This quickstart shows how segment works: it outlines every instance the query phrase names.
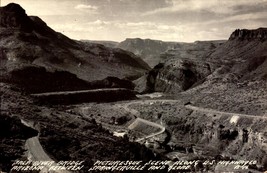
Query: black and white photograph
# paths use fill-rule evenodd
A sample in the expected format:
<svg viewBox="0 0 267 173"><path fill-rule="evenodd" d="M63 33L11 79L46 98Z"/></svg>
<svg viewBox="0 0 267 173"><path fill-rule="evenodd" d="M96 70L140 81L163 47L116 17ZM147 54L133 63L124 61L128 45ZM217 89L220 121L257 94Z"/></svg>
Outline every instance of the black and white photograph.
<svg viewBox="0 0 267 173"><path fill-rule="evenodd" d="M267 0L0 0L0 173L164 173L267 173Z"/></svg>

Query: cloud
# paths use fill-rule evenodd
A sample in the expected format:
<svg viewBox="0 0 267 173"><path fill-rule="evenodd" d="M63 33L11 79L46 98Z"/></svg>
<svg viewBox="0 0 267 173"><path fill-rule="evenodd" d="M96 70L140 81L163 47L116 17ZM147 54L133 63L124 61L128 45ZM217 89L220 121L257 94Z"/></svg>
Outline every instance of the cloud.
<svg viewBox="0 0 267 173"><path fill-rule="evenodd" d="M267 12L256 12L254 13L244 14L232 16L225 19L220 22L224 22L237 21L252 20L253 20L265 18L266 22L267 20Z"/></svg>
<svg viewBox="0 0 267 173"><path fill-rule="evenodd" d="M144 14L146 15L150 15L167 13L182 12L203 11L210 11L212 12L225 14L234 13L236 9L237 10L236 6L259 6L259 4L263 4L266 3L266 0L252 0L254 1L248 0L237 0L239 1L233 0L229 0L225 1L219 0L185 0L187 1L181 0L172 0L172 5L164 8L156 9L148 12Z"/></svg>
<svg viewBox="0 0 267 173"><path fill-rule="evenodd" d="M80 10L84 10L82 9L89 10L96 10L99 8L96 6L82 4L79 4L74 7L74 8Z"/></svg>

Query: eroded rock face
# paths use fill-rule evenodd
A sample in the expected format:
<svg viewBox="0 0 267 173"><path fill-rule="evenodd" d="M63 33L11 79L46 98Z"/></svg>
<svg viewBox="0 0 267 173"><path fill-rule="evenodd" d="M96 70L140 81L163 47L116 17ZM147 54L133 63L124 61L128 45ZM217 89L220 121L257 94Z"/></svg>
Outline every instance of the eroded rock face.
<svg viewBox="0 0 267 173"><path fill-rule="evenodd" d="M188 89L198 82L205 78L207 75L211 74L210 65L204 62L198 63L188 60L181 60L177 61L177 60L174 62L170 62L166 63L162 69L160 69L158 74L156 78L155 87L155 91L176 92L183 91Z"/></svg>
<svg viewBox="0 0 267 173"><path fill-rule="evenodd" d="M247 40L258 39L263 41L267 39L267 28L261 28L253 30L243 29L238 29L233 32L230 37L229 40L239 39L242 40Z"/></svg>
<svg viewBox="0 0 267 173"><path fill-rule="evenodd" d="M210 74L211 74L210 64L204 62L200 62L196 63L190 60L172 60L174 61L169 61L164 64L158 64L154 69L149 72L147 76L146 89L147 92L160 92L177 93L188 89L194 85L198 85L197 84L202 82L204 78Z"/></svg>

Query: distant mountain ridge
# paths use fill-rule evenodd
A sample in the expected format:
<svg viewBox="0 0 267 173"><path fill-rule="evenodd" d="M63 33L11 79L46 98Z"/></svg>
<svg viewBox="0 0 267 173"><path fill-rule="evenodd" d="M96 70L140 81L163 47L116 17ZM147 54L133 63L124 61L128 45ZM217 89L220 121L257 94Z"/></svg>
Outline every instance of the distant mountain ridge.
<svg viewBox="0 0 267 173"><path fill-rule="evenodd" d="M102 44L102 45L113 48L119 48L133 53L144 60L148 65L152 68L158 64L166 61L171 57L181 58L189 56L192 57L192 56L197 57L204 51L210 50L215 48L226 41L226 40L203 41L196 41L192 43L178 42L173 42L157 40L150 39L132 38L126 38L124 41L120 42L107 41L81 40L82 42ZM177 57L179 53L180 57Z"/></svg>
<svg viewBox="0 0 267 173"><path fill-rule="evenodd" d="M167 42L159 40L146 39L136 38L126 38L124 41L120 42L109 41L93 40L81 40L82 42L93 43L101 44L108 47L113 48L119 48L133 53L137 56L143 59L150 67L154 67L156 65L162 60L160 56L160 54L166 51L166 50L175 48L175 47L181 45L177 42Z"/></svg>
<svg viewBox="0 0 267 173"><path fill-rule="evenodd" d="M153 67L159 63L162 59L160 55L164 52L170 49L173 49L180 46L182 44L178 42L166 42L159 40L146 39L136 38L127 38L127 39L121 42L117 45L117 47L125 50L130 51L139 56L152 67Z"/></svg>

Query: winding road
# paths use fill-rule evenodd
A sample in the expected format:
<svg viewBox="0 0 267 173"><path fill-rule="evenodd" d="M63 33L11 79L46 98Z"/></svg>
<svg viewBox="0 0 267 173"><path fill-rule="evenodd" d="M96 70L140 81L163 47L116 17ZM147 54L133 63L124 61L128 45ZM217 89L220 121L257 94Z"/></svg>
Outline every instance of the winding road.
<svg viewBox="0 0 267 173"><path fill-rule="evenodd" d="M237 116L250 118L261 119L267 119L267 117L265 116L260 116L254 115L244 114L236 113L226 112L214 110L212 109L199 107L191 105L186 105L185 107L192 110L197 111L208 113L219 114L226 116Z"/></svg>
<svg viewBox="0 0 267 173"><path fill-rule="evenodd" d="M50 158L44 150L41 144L40 145L39 136L40 135L33 137L26 140L25 147L27 149L28 155L28 159L32 161L42 161L54 163L49 166L48 165L44 166L44 168L39 172L44 173L71 173L71 171L63 170L50 170L48 169L52 166L57 166L56 162ZM25 121L21 119L22 124L23 124L29 127L34 128L32 124Z"/></svg>
<svg viewBox="0 0 267 173"><path fill-rule="evenodd" d="M128 127L130 130L134 129L139 123L143 123L148 125L154 127L158 128L159 130L158 132L152 133L151 134L141 138L136 139L135 141L138 142L142 141L146 139L151 138L155 136L159 135L165 132L166 129L164 129L166 128L160 125L144 119L140 118L136 118L134 122Z"/></svg>
<svg viewBox="0 0 267 173"><path fill-rule="evenodd" d="M129 108L130 105L135 104L146 104L150 105L156 103L156 102L167 103L176 103L180 105L182 104L182 102L178 100L158 99L152 99L150 100L139 100L123 103L117 103L113 106L117 107L122 108L127 112L129 112L132 116L136 117L135 118L132 123L128 126L128 129L134 129L137 124L142 123L143 123L156 128L159 129L158 131L150 134L144 137L136 139L136 142L139 142L145 140L149 138L152 138L165 132L165 127L159 124L140 118L140 113L137 109ZM31 159L35 161L53 161L45 152L41 145L39 141L38 136L31 138L26 141L26 146L28 150ZM235 117L237 121L239 117L243 117L259 119L267 119L267 117L265 116L260 116L244 114L226 112L205 108L193 106L194 105L188 104L190 105L185 105L185 108L190 109L194 111L196 111L224 116L230 116ZM41 171L42 172L49 172L66 173L70 173L70 171L48 171L48 168Z"/></svg>
<svg viewBox="0 0 267 173"><path fill-rule="evenodd" d="M133 129L139 124L137 123L143 123L148 125L159 129L159 131L146 136L141 138L136 139L135 141L138 142L142 141L146 139L151 138L155 136L159 135L165 132L165 127L161 125L144 119L140 118L140 112L134 109L130 109L129 106L132 104L141 103L139 104L144 104L145 102L140 100L138 101L133 101L128 103L117 105L114 106L119 107L124 109L124 110L128 112L136 118L128 127L128 129L132 130ZM153 100L147 100L147 103L149 103ZM154 99L153 101L155 101ZM156 101L158 101L157 99ZM171 101L170 99L169 101Z"/></svg>
<svg viewBox="0 0 267 173"><path fill-rule="evenodd" d="M155 136L159 135L165 132L165 127L159 124L140 118L140 112L134 109L128 107L133 104L149 104L147 105L153 104L157 102L168 103L176 103L180 105L182 104L181 101L177 100L165 99L152 99L150 100L141 100L133 101L126 103L117 105L115 106L120 107L131 114L136 118L135 121L130 124L128 128L132 130L136 123L145 123L151 126L153 126L161 129L161 130L155 133L153 133L145 137L137 139L136 141L139 142L145 139L151 138ZM261 116L245 114L226 112L205 108L194 106L190 104L189 105L185 105L185 108L190 109L194 111L197 111L211 114L215 114L223 116L227 116L231 117L230 123L236 123L240 117L243 117L257 119L267 119L267 117L265 116Z"/></svg>

